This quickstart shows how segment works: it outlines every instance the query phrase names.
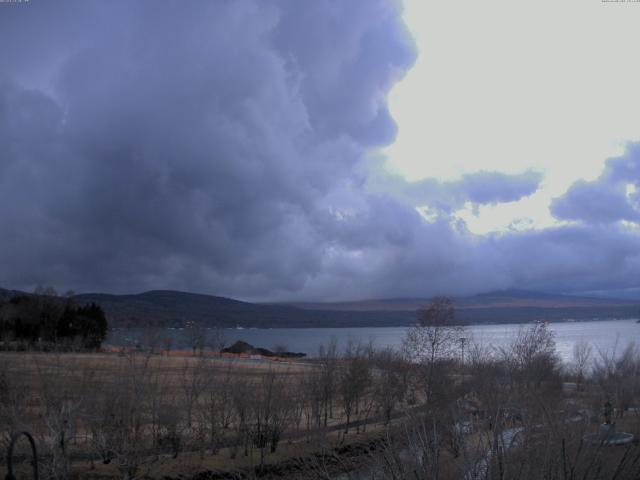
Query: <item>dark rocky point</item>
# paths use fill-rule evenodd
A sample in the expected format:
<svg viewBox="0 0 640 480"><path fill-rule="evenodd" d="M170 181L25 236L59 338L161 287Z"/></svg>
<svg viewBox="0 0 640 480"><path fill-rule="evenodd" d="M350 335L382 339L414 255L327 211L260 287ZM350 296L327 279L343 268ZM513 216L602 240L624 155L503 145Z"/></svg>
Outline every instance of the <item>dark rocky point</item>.
<svg viewBox="0 0 640 480"><path fill-rule="evenodd" d="M232 345L222 350L223 353L241 354L258 355L266 357L302 358L306 356L306 353L284 352L273 352L267 349L253 346L243 341L237 341Z"/></svg>

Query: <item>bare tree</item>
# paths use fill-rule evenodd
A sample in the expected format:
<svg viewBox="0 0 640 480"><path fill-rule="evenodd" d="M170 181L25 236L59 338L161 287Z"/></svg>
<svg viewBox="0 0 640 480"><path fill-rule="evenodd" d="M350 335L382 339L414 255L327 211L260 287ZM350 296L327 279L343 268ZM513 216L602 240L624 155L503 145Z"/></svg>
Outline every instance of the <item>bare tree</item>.
<svg viewBox="0 0 640 480"><path fill-rule="evenodd" d="M192 428L193 413L199 397L205 389L206 385L210 378L207 371L208 365L208 360L204 357L199 357L195 359L191 358L185 358L182 368L182 375L180 375L180 387L183 397L183 403L185 411L187 428Z"/></svg>
<svg viewBox="0 0 640 480"><path fill-rule="evenodd" d="M183 332L184 340L188 347L192 349L194 355L199 352L201 355L207 343L207 331L198 324L194 322L187 322Z"/></svg>
<svg viewBox="0 0 640 480"><path fill-rule="evenodd" d="M341 396L344 414L346 418L345 433L348 433L352 415L359 412L360 404L362 399L371 383L371 371L369 359L366 351L361 344L355 344L350 341L347 347L343 360L344 364L340 370L339 389Z"/></svg>
<svg viewBox="0 0 640 480"><path fill-rule="evenodd" d="M573 349L573 371L576 377L577 389L581 391L582 384L585 378L591 370L591 363L593 348L588 342L582 340L574 344Z"/></svg>
<svg viewBox="0 0 640 480"><path fill-rule="evenodd" d="M85 414L92 433L92 442L96 450L101 456L104 463L115 463L122 480L132 480L139 477L141 468L149 465L158 458L149 456L150 440L148 433L149 401L154 390L150 388L155 373L150 364L151 353L142 354L133 351L122 358L110 383L105 385Z"/></svg>
<svg viewBox="0 0 640 480"><path fill-rule="evenodd" d="M593 377L602 390L605 397L614 396L618 415L622 415L625 409L630 406L634 397L640 393L640 350L633 340L622 351L618 351L618 341L611 349L598 349L598 354L594 360Z"/></svg>
<svg viewBox="0 0 640 480"><path fill-rule="evenodd" d="M253 395L251 388L245 378L234 378L231 387L231 391L235 421L233 425L235 430L235 434L236 438L232 440L232 447L230 451L231 458L236 458L238 446L242 446L246 457L249 453L251 414L251 406Z"/></svg>
<svg viewBox="0 0 640 480"><path fill-rule="evenodd" d="M162 347L166 355L167 354L168 355L172 349L173 345L173 337L169 335L166 336L162 338Z"/></svg>
<svg viewBox="0 0 640 480"><path fill-rule="evenodd" d="M211 454L215 455L223 443L224 433L229 430L234 418L232 386L233 386L233 371L228 367L224 373L220 374L212 370L208 370L209 376L203 395L203 400L199 405L200 409L199 416L200 420L206 431L207 442L211 451Z"/></svg>
<svg viewBox="0 0 640 480"><path fill-rule="evenodd" d="M316 428L320 428L322 424L323 401L324 395L323 386L321 382L322 378L322 373L319 369L315 368L305 372L302 378L301 387L303 391L304 413L306 420L306 430L308 435L313 425Z"/></svg>
<svg viewBox="0 0 640 480"><path fill-rule="evenodd" d="M52 479L67 479L70 474L70 468L69 447L75 436L78 417L82 400L73 396L69 390L69 385L73 377L82 377L82 372L75 367L63 365L64 360L60 354L56 354L52 357L48 357L50 364L44 364L37 355L32 358L37 371L39 399L44 430L41 436L41 443L43 450L42 474L44 478Z"/></svg>
<svg viewBox="0 0 640 480"><path fill-rule="evenodd" d="M375 377L374 396L378 408L382 410L385 424L389 423L396 405L403 400L407 390L406 373L409 367L399 352L391 348L387 348L376 352L373 357L373 363L375 367Z"/></svg>
<svg viewBox="0 0 640 480"><path fill-rule="evenodd" d="M253 387L253 394L249 407L250 412L249 433L252 445L260 451L260 466L264 464L267 446L271 453L275 453L279 442L287 424L290 408L286 383L282 374L271 370L261 376L260 380Z"/></svg>
<svg viewBox="0 0 640 480"><path fill-rule="evenodd" d="M319 380L322 394L322 403L324 419L324 426L326 427L328 423L328 419L333 417L333 401L336 394L337 382L337 367L338 363L337 342L336 338L332 336L326 348L322 344L319 349L319 356L320 376Z"/></svg>
<svg viewBox="0 0 640 480"><path fill-rule="evenodd" d="M217 352L221 352L225 347L226 341L223 329L217 326L210 330L206 340L208 347L212 349L212 351Z"/></svg>
<svg viewBox="0 0 640 480"><path fill-rule="evenodd" d="M434 297L429 305L417 311L418 324L409 330L404 341L404 348L409 358L420 363L425 369L425 391L427 398L427 402L431 402L433 397L436 368L439 362L453 355L457 351L457 347L465 329L455 323L455 313L453 300L447 297Z"/></svg>
<svg viewBox="0 0 640 480"><path fill-rule="evenodd" d="M47 429L47 434L44 439L44 444L47 461L46 464L47 468L44 473L46 478L55 479L68 479L70 472L69 445L73 440L75 436L77 418L81 401L70 399L59 399L56 401L50 401L46 402L47 409L43 417L44 423Z"/></svg>
<svg viewBox="0 0 640 480"><path fill-rule="evenodd" d="M511 367L512 379L522 388L530 389L539 387L544 380L549 379L558 373L559 360L556 352L554 334L548 328L546 323L537 323L527 327L521 328L507 347L501 350L503 358Z"/></svg>

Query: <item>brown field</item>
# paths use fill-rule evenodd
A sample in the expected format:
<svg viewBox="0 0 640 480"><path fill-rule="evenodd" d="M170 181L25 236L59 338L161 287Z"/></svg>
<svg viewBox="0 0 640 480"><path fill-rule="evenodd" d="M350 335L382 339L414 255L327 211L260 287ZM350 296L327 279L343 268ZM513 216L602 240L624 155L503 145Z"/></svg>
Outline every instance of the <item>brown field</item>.
<svg viewBox="0 0 640 480"><path fill-rule="evenodd" d="M123 395L126 404L139 401L137 407L145 437L151 436L156 423L163 423L162 414L150 413L156 403L168 406L174 417L163 431L178 430L183 442L178 455L150 451L138 454L139 470L147 478L159 478L171 474L193 474L208 469L227 470L251 469L262 463L268 464L294 457L304 457L319 451L328 451L335 445L361 441L378 430L380 425L369 425L367 434L359 426L349 434L344 435L344 415L337 406L323 428L310 427L311 412L305 408L297 414L297 421L287 418L282 441L276 452L249 447L245 455L238 453L240 440L234 437L232 424L221 434L220 445L213 453L210 448L195 445L201 434L194 425L203 419L197 415L204 409L203 398L220 388L231 390L241 385L259 389L266 376L275 376L282 389L273 400L288 403L287 412L299 401L300 387L308 375L318 368L311 362L254 359L230 355L190 355L188 351L157 355L134 353L30 353L2 352L0 356L2 377L10 385L4 402L17 404L19 422L11 427L11 418L3 418L6 430L27 429L46 442L56 433L50 424L64 417L65 404L75 411L69 416L75 425L65 433L74 439L66 446L74 474L84 478L121 478L115 461L104 465L94 452L95 448L88 439L95 430L92 417L107 417L106 423L122 421L118 417L122 412L111 419L109 409L118 411L121 407L109 403L109 397ZM184 426L186 412L193 417L193 427ZM362 421L361 415L353 415L352 421ZM0 467L0 475L4 475L4 467ZM281 405L271 409L277 412Z"/></svg>
<svg viewBox="0 0 640 480"><path fill-rule="evenodd" d="M411 361L394 351L376 352L357 345L340 357L334 352L312 361L286 361L213 354L191 355L187 352L155 353L115 351L96 353L0 353L0 434L3 440L3 459L9 433L25 429L32 432L38 444L42 479L88 478L93 479L285 478L328 479L356 471L360 478L390 478L399 480L460 479L480 470L486 480L520 478L581 478L587 480L610 478L637 479L640 463L640 352L632 344L615 357L600 358L592 371L559 364L544 325L535 325L515 339L511 348L497 354L470 347L467 362L429 357ZM606 417L620 430L635 435L636 441L624 447L608 448L582 441L584 435L595 432ZM23 478L30 478L24 442L18 452ZM605 401L610 403L608 418L602 412ZM201 477L202 472L217 472L218 477ZM0 476L6 475L5 463L0 461Z"/></svg>

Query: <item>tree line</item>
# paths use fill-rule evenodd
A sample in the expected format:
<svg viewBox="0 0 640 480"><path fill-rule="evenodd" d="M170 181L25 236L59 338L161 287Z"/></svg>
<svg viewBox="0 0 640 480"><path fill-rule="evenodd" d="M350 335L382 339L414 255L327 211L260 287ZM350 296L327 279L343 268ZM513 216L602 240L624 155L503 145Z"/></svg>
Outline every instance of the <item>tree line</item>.
<svg viewBox="0 0 640 480"><path fill-rule="evenodd" d="M36 347L43 349L73 349L94 350L100 347L108 332L108 323L103 309L96 303L76 305L70 294L60 298L52 288L38 290L33 294L16 295L0 305L0 340L6 349L32 349Z"/></svg>

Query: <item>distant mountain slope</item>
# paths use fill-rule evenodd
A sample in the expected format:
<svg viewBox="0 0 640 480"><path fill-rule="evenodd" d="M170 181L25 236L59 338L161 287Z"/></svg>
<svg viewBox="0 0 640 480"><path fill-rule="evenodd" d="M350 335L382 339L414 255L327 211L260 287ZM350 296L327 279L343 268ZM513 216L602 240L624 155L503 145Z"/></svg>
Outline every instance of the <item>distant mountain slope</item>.
<svg viewBox="0 0 640 480"><path fill-rule="evenodd" d="M14 290L9 290L1 288L0 289L0 303L4 302L15 296L24 294L26 293L20 291Z"/></svg>
<svg viewBox="0 0 640 480"><path fill-rule="evenodd" d="M223 297L164 290L157 290L138 294L118 295L96 293L75 295L75 301L81 303L96 302L103 307L112 326L183 326L190 321L209 326L234 327L238 326L262 328L281 327L352 327L375 326L405 326L415 323L417 309L428 303L429 299L387 299L333 303L294 303L262 304L245 302ZM456 318L463 323L493 323L526 322L536 320L553 320L605 318L638 318L640 314L640 303L628 301L509 290L455 298ZM20 292L0 289L0 302Z"/></svg>
<svg viewBox="0 0 640 480"><path fill-rule="evenodd" d="M264 306L243 302L229 298L173 291L150 291L145 293L130 295L89 294L76 295L76 300L82 302L96 302L103 306L109 316L118 324L137 325L141 324L166 325L182 325L189 321L212 325L233 326L249 322L253 324L263 324L278 323L283 318L287 318L292 307L282 306Z"/></svg>
<svg viewBox="0 0 640 480"><path fill-rule="evenodd" d="M542 308L599 307L631 305L635 303L628 300L576 296L515 290L505 290L503 291L489 292L469 297L457 298L455 300L458 308L474 308L527 307Z"/></svg>
<svg viewBox="0 0 640 480"><path fill-rule="evenodd" d="M134 295L87 294L76 295L75 299L80 302L96 302L104 308L113 325L130 326L154 325L161 326L181 326L190 321L212 326L233 327L239 325L245 327L288 327L390 325L405 325L413 319L414 315L403 312L396 312L390 316L382 312L334 312L315 310L304 310L288 305L269 305L243 302L229 298L173 291L152 291Z"/></svg>
<svg viewBox="0 0 640 480"><path fill-rule="evenodd" d="M627 300L574 296L517 290L506 290L479 294L474 296L454 298L456 309L505 308L571 308L604 307L635 305L639 303ZM311 310L360 311L414 311L430 302L428 298L393 298L391 299L379 299L345 302L331 302L327 303L315 302L307 302L282 304Z"/></svg>

